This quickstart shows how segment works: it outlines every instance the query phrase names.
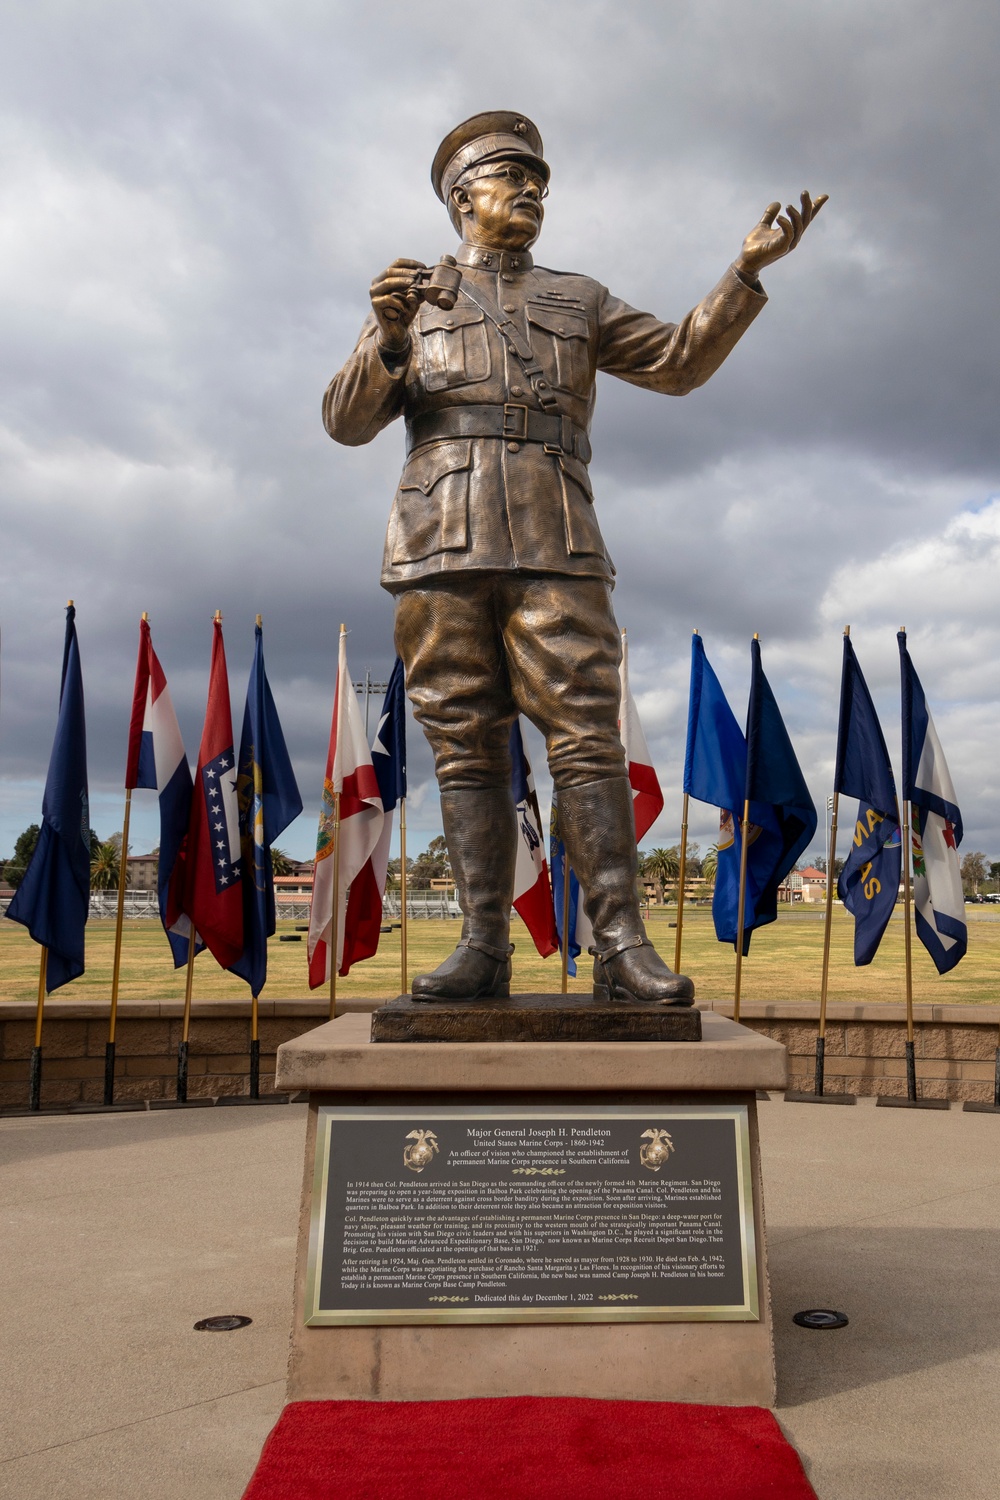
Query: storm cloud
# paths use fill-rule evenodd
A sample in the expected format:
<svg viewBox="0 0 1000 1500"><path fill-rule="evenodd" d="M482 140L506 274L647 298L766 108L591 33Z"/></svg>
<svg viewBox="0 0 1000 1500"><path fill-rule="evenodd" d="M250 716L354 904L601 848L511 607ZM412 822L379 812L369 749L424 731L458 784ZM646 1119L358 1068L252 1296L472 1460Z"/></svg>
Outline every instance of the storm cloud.
<svg viewBox="0 0 1000 1500"><path fill-rule="evenodd" d="M329 721L338 622L349 624L352 670L384 678L391 664L391 599L377 587L383 530L403 451L399 425L360 451L332 445L318 420L321 393L357 337L372 277L397 254L433 261L454 239L427 177L437 142L458 120L487 107L522 108L541 128L553 177L538 261L592 275L634 304L676 320L713 285L770 199L794 200L803 186L832 196L794 256L764 274L770 303L713 381L682 401L664 400L601 376L592 468L603 529L618 569L617 614L629 631L633 685L668 803L647 844L677 839L690 630L698 627L739 718L745 710L751 633L761 632L766 667L820 807L832 779L841 629L848 622L893 748L898 742L897 626L905 623L965 813L967 846L1000 856L1000 613L994 606L1000 551L996 355L996 7L985 4L871 3L551 3L486 6L316 3L36 4L9 7L2 37L0 280L0 626L0 854L38 813L57 700L64 601L75 598L88 704L93 821L103 836L117 827L138 618L147 609L192 758L204 709L212 611L222 608L237 719L251 655L253 615L263 613L268 668L308 809L284 841L300 857L310 850ZM416 844L439 829L428 753L411 733L411 826ZM152 798L136 798L134 847L157 840ZM710 843L715 814L700 809L692 833Z"/></svg>

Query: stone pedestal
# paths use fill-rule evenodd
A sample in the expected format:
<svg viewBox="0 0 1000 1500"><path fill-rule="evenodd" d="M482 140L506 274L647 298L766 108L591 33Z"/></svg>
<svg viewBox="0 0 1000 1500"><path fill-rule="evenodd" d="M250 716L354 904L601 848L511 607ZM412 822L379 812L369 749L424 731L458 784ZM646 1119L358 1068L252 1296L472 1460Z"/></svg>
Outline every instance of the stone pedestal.
<svg viewBox="0 0 1000 1500"><path fill-rule="evenodd" d="M691 1401L703 1403L773 1405L775 1389L772 1333L756 1117L756 1090L783 1089L787 1080L785 1047L717 1015L705 1011L701 1042L589 1042L373 1043L368 1015L345 1015L281 1046L278 1053L276 1087L311 1092L299 1237L287 1399L417 1400L522 1395ZM428 1106L450 1103L595 1103L665 1106L672 1104L743 1104L749 1116L760 1318L753 1322L547 1323L306 1327L303 1317L318 1105L335 1103L398 1104L418 1097Z"/></svg>

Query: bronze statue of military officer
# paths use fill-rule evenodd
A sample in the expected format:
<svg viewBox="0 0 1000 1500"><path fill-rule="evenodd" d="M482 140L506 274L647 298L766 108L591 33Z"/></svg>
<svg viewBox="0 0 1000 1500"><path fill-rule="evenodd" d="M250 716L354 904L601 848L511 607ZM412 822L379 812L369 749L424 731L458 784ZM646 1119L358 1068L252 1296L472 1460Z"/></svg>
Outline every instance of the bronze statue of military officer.
<svg viewBox="0 0 1000 1500"><path fill-rule="evenodd" d="M511 722L521 711L544 733L568 857L582 884L595 942L594 995L665 1004L691 1004L693 984L665 967L646 936L639 909L632 799L618 727L620 637L610 601L614 572L596 517L588 469L597 370L667 395L683 395L708 381L766 303L757 272L792 249L825 197L778 216L779 203L771 204L716 287L677 326L638 311L586 276L540 268L529 253L541 230L549 173L537 127L516 112L478 114L449 133L435 156L431 180L463 241L457 252L461 290L432 303L422 263L399 259L371 284L372 313L352 354L325 394L324 422L332 438L349 445L365 444L400 415L406 423L407 455L388 526L381 583L396 596L395 637L413 707L434 751L446 840L465 919L460 946L433 973L413 979L415 1000L506 996L511 975L509 928L517 840L508 745Z"/></svg>

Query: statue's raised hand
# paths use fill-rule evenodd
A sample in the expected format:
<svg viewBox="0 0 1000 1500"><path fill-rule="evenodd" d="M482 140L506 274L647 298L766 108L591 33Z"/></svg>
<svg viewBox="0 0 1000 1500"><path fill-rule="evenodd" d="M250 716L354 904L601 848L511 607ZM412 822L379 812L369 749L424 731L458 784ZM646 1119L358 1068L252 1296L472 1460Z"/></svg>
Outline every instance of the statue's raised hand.
<svg viewBox="0 0 1000 1500"><path fill-rule="evenodd" d="M379 326L379 337L383 347L396 351L405 350L409 341L409 328L419 309L422 299L414 289L417 272L426 269L423 262L406 259L397 259L371 283L370 294L372 307Z"/></svg>
<svg viewBox="0 0 1000 1500"><path fill-rule="evenodd" d="M784 215L779 213L781 205L777 200L769 204L761 219L744 240L742 250L735 263L736 268L749 278L756 278L763 269L795 248L807 227L828 199L828 194L821 194L814 203L807 191L802 191L800 210L788 204Z"/></svg>

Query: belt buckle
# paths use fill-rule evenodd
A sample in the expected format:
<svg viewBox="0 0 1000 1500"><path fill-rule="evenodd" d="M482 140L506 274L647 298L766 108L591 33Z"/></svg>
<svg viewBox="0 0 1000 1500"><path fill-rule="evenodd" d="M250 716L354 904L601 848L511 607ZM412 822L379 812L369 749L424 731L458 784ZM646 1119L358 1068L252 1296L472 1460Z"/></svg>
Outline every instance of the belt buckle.
<svg viewBox="0 0 1000 1500"><path fill-rule="evenodd" d="M503 407L503 415L502 436L506 438L527 440L528 410L525 404L506 402Z"/></svg>

